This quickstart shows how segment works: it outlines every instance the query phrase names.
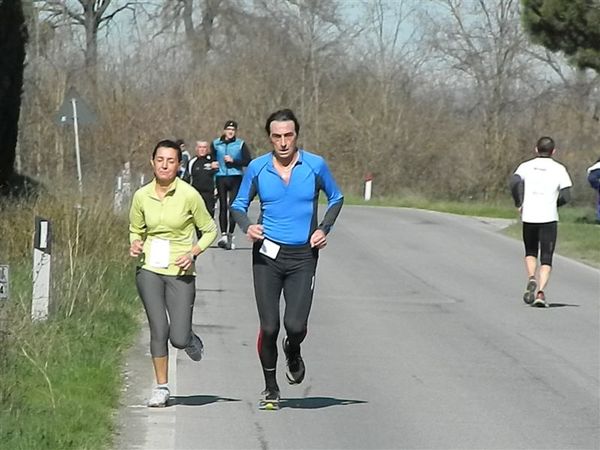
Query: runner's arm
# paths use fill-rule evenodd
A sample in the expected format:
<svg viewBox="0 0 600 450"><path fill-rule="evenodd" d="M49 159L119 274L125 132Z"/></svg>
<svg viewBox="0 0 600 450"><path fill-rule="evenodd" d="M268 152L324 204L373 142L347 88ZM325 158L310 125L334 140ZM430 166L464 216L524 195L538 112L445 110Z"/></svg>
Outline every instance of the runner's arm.
<svg viewBox="0 0 600 450"><path fill-rule="evenodd" d="M559 195L557 201L557 206L560 207L564 205L570 201L571 199L571 188L569 187L565 187L567 188L564 188L559 191Z"/></svg>
<svg viewBox="0 0 600 450"><path fill-rule="evenodd" d="M518 174L514 174L510 182L510 187L513 200L516 207L519 208L522 206L524 197L524 181Z"/></svg>
<svg viewBox="0 0 600 450"><path fill-rule="evenodd" d="M256 177L254 176L254 172L251 167L244 173L242 180L237 196L231 206L230 211L234 220L242 230L245 233L247 233L248 227L253 224L247 213L250 204L257 193L256 182Z"/></svg>

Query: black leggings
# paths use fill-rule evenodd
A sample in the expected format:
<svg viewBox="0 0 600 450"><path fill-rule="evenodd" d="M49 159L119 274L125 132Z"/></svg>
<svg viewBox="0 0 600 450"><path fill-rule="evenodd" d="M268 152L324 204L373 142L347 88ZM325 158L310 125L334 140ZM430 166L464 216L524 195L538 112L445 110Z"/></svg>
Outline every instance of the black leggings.
<svg viewBox="0 0 600 450"><path fill-rule="evenodd" d="M235 224L233 217L229 211L229 207L236 197L240 187L242 179L242 175L236 175L234 176L224 176L216 177L216 184L218 193L219 205L219 222L221 233L228 233L232 234L234 232Z"/></svg>
<svg viewBox="0 0 600 450"><path fill-rule="evenodd" d="M316 267L318 258L318 250L312 248L308 245L298 247L282 245L275 260L259 253L261 242L256 242L253 248L253 274L255 295L260 323L260 328L257 347L263 369L272 369L276 367L277 355L277 339L280 327L280 313L279 302L282 291L285 299L284 324L290 348L294 350L299 348L307 333L307 324L313 297Z"/></svg>
<svg viewBox="0 0 600 450"><path fill-rule="evenodd" d="M557 221L545 223L523 223L522 231L525 248L525 255L537 258L539 252L541 264L551 266L557 237Z"/></svg>

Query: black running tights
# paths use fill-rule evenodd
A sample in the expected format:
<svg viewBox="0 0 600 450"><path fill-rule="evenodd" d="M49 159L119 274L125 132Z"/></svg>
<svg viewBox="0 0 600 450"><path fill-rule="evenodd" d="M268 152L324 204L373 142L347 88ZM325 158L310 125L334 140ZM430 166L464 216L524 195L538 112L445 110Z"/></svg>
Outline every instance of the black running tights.
<svg viewBox="0 0 600 450"><path fill-rule="evenodd" d="M316 267L318 258L318 250L312 248L308 245L299 247L281 246L275 261L259 252L261 243L257 242L253 248L253 270L255 297L260 321L260 328L257 347L263 369L275 369L277 359L277 339L280 327L280 298L282 291L285 300L284 325L287 335L290 348L297 351L305 337L307 332L307 325L313 297Z"/></svg>

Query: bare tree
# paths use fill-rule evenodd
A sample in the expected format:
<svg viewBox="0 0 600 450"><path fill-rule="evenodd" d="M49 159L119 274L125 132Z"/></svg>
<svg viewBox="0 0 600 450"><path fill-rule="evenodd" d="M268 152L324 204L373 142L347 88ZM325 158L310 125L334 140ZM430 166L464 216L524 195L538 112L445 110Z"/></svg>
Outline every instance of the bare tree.
<svg viewBox="0 0 600 450"><path fill-rule="evenodd" d="M455 0L429 0L434 6L426 16L425 26L428 31L429 43L439 58L440 64L450 66L455 75L452 79L453 85L467 87L470 81L475 85L473 110L478 112L474 117L480 116L484 132L481 144L481 151L487 162L486 173L497 178L484 184L485 193L493 193L504 188L505 173L510 162L505 155L506 140L511 127L506 126L510 115L510 106L517 101L522 93L517 85L526 66L526 60L523 56L526 38L520 26L519 5L518 0L471 1Z"/></svg>
<svg viewBox="0 0 600 450"><path fill-rule="evenodd" d="M340 13L339 2L332 0L261 0L258 4L263 13L278 18L272 25L286 30L291 39L291 54L297 54L301 77L300 113L305 120L309 119L314 129L314 146L320 147L320 136L321 80L329 59L342 53L343 48L355 32L345 25Z"/></svg>
<svg viewBox="0 0 600 450"><path fill-rule="evenodd" d="M228 6L230 6L226 0L167 0L164 5L161 11L164 21L165 27L170 27L174 24L176 29L181 21L183 25L185 34L185 41L191 57L191 69L197 69L205 60L209 52L214 49L215 30L217 25L218 18L224 11L228 11Z"/></svg>
<svg viewBox="0 0 600 450"><path fill-rule="evenodd" d="M82 27L85 33L84 64L87 69L95 70L98 60L98 34L100 29L104 26L108 26L115 17L126 10L133 11L138 1L104 0L37 0L41 5L41 11L47 16L47 20L54 23L58 26L66 23L72 25Z"/></svg>

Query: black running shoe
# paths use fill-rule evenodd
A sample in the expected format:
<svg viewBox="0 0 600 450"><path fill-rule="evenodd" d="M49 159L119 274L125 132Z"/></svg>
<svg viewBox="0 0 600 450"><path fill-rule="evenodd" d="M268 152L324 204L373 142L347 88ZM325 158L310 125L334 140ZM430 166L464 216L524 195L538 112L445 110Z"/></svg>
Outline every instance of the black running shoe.
<svg viewBox="0 0 600 450"><path fill-rule="evenodd" d="M299 350L295 355L289 349L289 344L286 336L283 340L283 350L285 354L287 363L286 377L290 385L298 384L302 383L305 376L305 365Z"/></svg>
<svg viewBox="0 0 600 450"><path fill-rule="evenodd" d="M261 393L262 397L259 402L259 409L264 410L279 410L280 394L279 390L275 389L269 389L267 388Z"/></svg>
<svg viewBox="0 0 600 450"><path fill-rule="evenodd" d="M525 293L523 295L523 301L527 304L532 304L534 301L536 296L535 294L537 287L537 282L535 278L536 277L530 277L527 284Z"/></svg>

